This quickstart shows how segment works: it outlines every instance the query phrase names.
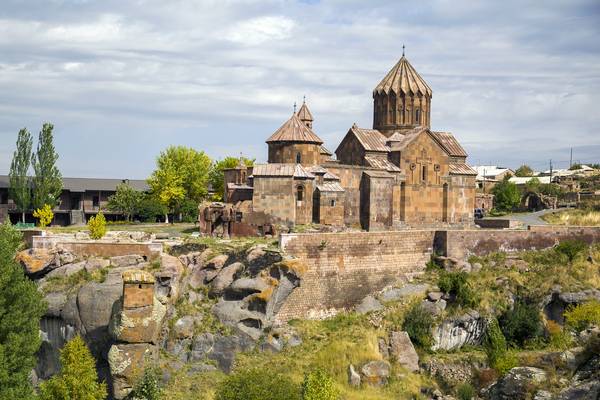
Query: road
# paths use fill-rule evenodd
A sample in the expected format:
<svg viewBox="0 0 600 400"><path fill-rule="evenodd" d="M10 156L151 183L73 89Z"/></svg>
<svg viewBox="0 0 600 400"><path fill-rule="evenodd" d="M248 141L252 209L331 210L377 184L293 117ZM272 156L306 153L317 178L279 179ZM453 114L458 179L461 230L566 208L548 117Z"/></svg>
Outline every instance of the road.
<svg viewBox="0 0 600 400"><path fill-rule="evenodd" d="M503 219L508 219L521 222L525 225L545 225L549 224L540 217L543 215L556 212L562 211L568 208L560 208L558 209L548 209L529 213L525 213L511 214L496 218Z"/></svg>

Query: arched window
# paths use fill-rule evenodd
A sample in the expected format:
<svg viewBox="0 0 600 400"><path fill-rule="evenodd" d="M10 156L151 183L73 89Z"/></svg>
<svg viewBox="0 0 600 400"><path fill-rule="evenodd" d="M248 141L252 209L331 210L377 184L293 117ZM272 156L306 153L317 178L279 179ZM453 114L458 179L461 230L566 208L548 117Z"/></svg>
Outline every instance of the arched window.
<svg viewBox="0 0 600 400"><path fill-rule="evenodd" d="M303 201L304 194L304 190L303 186L298 186L297 189L297 201Z"/></svg>
<svg viewBox="0 0 600 400"><path fill-rule="evenodd" d="M299 152L297 152L296 157L296 163L299 164L301 163L301 153Z"/></svg>

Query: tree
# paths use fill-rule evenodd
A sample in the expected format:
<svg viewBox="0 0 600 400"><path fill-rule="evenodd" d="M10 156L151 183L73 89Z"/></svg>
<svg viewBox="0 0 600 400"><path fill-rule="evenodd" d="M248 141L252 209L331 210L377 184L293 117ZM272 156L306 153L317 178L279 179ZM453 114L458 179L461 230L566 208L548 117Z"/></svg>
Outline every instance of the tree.
<svg viewBox="0 0 600 400"><path fill-rule="evenodd" d="M495 196L494 199L495 208L501 211L510 211L517 207L520 203L521 197L520 193L516 185L508 180L509 179L505 179L493 187L491 192Z"/></svg>
<svg viewBox="0 0 600 400"><path fill-rule="evenodd" d="M53 142L53 125L49 123L44 123L39 135L36 153L32 157L32 163L34 172L33 185L33 208L40 208L47 204L53 208L56 206L58 197L60 196L62 189L62 179L61 174L56 165L58 159L58 155L55 150Z"/></svg>
<svg viewBox="0 0 600 400"><path fill-rule="evenodd" d="M533 177L526 183L525 188L526 192L528 192L539 193L541 188L541 183L539 179L535 177Z"/></svg>
<svg viewBox="0 0 600 400"><path fill-rule="evenodd" d="M225 157L224 159L213 163L210 170L209 177L209 182L215 194L212 198L216 201L222 201L224 190L224 170L237 167L241 161L248 167L254 166L254 161L253 159L230 157Z"/></svg>
<svg viewBox="0 0 600 400"><path fill-rule="evenodd" d="M14 153L10 168L9 177L10 184L9 189L10 194L18 209L22 215L22 222L25 223L25 213L29 208L31 201L31 191L28 173L32 157L32 135L25 127L19 131L16 145L16 149Z"/></svg>
<svg viewBox="0 0 600 400"><path fill-rule="evenodd" d="M33 216L39 220L39 225L42 229L49 225L52 221L54 217L52 210L49 205L45 205L40 209L36 209L33 214Z"/></svg>
<svg viewBox="0 0 600 400"><path fill-rule="evenodd" d="M49 380L40 384L40 400L54 400L58 399L73 400L101 400L106 399L107 395L106 383L99 383L95 366L95 361L80 335L76 337L68 342L60 352L61 371Z"/></svg>
<svg viewBox="0 0 600 400"><path fill-rule="evenodd" d="M146 400L160 400L162 397L162 392L159 384L158 371L154 368L145 368L142 376L139 382L137 382L133 390L129 396L129 398L133 399Z"/></svg>
<svg viewBox="0 0 600 400"><path fill-rule="evenodd" d="M302 400L337 400L339 397L339 392L335 386L333 379L324 371L320 369L317 369L305 375L304 381L302 387Z"/></svg>
<svg viewBox="0 0 600 400"><path fill-rule="evenodd" d="M106 220L102 212L100 212L95 216L91 217L88 222L88 228L90 231L90 237L93 239L101 239L106 233Z"/></svg>
<svg viewBox="0 0 600 400"><path fill-rule="evenodd" d="M533 170L530 166L523 164L525 165L521 165L515 172L515 175L518 177L528 177L533 176Z"/></svg>
<svg viewBox="0 0 600 400"><path fill-rule="evenodd" d="M171 146L161 153L157 159L157 168L148 180L150 187L161 203L171 211L178 213L184 200L191 200L198 203L207 196L208 177L211 164L210 158L203 152L199 152L193 149L182 146ZM166 215L166 222L168 222L168 215Z"/></svg>
<svg viewBox="0 0 600 400"><path fill-rule="evenodd" d="M157 199L155 195L151 194L143 194L138 207L138 214L142 221L147 222L156 222L158 218L165 215L168 211L164 205Z"/></svg>
<svg viewBox="0 0 600 400"><path fill-rule="evenodd" d="M22 234L7 222L0 225L0 399L29 399L32 395L32 389L29 379L29 375L36 362L36 353L40 347L39 327L40 319L44 315L46 307L41 296L33 282L26 277L22 268L15 260L16 251L22 246Z"/></svg>
<svg viewBox="0 0 600 400"><path fill-rule="evenodd" d="M130 221L132 215L134 215L137 211L142 198L142 193L133 189L129 183L123 182L117 186L115 194L109 197L107 207L111 211L119 212L125 215L127 221Z"/></svg>

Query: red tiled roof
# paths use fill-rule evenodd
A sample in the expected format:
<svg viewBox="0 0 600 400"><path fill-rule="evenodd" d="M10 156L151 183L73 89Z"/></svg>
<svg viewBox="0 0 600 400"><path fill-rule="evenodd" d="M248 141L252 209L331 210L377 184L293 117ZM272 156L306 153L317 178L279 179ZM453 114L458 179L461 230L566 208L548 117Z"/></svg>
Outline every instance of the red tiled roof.
<svg viewBox="0 0 600 400"><path fill-rule="evenodd" d="M308 143L323 144L323 142L311 129L307 127L305 123L301 121L299 117L294 113L272 136L267 139L266 143L277 142L303 142Z"/></svg>

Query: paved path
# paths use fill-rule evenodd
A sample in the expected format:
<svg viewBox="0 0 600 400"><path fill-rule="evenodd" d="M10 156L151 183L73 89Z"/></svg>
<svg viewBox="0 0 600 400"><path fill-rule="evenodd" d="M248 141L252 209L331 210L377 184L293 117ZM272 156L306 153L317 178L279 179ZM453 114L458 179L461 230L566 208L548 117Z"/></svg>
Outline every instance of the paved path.
<svg viewBox="0 0 600 400"><path fill-rule="evenodd" d="M518 214L514 214L508 215L502 218L507 218L513 220L521 222L525 225L547 225L548 223L542 219L540 217L546 214L562 211L567 208L560 208L558 209L548 209L535 212Z"/></svg>

